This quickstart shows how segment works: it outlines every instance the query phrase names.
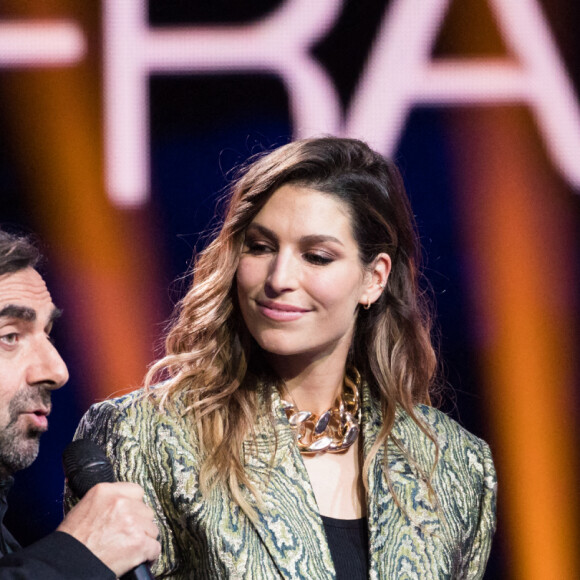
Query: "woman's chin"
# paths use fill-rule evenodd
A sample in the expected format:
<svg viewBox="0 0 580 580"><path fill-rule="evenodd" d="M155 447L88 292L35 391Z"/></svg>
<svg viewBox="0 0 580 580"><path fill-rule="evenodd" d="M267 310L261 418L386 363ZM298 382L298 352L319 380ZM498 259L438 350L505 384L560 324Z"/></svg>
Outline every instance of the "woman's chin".
<svg viewBox="0 0 580 580"><path fill-rule="evenodd" d="M282 343L274 342L267 342L263 343L259 343L262 349L265 351L266 355L281 356L291 356L300 354L303 352L302 349L294 348L290 345Z"/></svg>

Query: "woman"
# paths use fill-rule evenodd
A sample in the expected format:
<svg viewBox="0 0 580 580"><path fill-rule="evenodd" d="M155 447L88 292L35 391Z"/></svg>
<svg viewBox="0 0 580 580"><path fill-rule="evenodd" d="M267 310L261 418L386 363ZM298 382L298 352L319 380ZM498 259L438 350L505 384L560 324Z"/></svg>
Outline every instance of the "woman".
<svg viewBox="0 0 580 580"><path fill-rule="evenodd" d="M428 404L436 363L430 339L430 325L417 283L418 245L407 197L397 168L360 141L328 137L294 142L254 161L234 184L227 213L219 234L195 262L192 285L180 304L166 343L166 354L148 373L145 390L93 406L81 421L76 437L90 437L105 448L111 458L118 478L140 483L157 515L163 552L153 571L162 578L480 578L483 574L495 525L495 474L488 446Z"/></svg>

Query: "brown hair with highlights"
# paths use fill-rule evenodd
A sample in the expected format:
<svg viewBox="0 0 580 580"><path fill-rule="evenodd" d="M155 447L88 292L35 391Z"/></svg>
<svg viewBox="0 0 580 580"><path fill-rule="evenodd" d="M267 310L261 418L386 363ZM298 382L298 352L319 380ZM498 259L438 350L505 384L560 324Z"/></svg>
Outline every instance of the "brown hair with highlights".
<svg viewBox="0 0 580 580"><path fill-rule="evenodd" d="M297 184L335 196L349 208L352 228L363 266L369 266L380 252L386 252L392 259L392 270L385 290L370 310L359 309L350 362L356 366L381 404L384 420L382 430L363 468L365 485L370 460L390 436L398 406L403 408L438 448L434 438L416 415L415 406L420 403L429 404L437 358L432 345L430 316L419 283L420 251L413 218L400 173L394 164L357 139L322 137L292 142L250 162L232 186L223 225L214 239L195 259L191 286L179 305L166 341L166 355L150 368L146 380L148 387L162 374L170 378L156 389L164 407L176 397L184 401L204 457L200 478L202 492L217 483L227 486L238 503L245 511L252 512L239 490L242 485L253 489L245 474L241 456L242 442L251 435L258 410L257 383L262 377L257 369L261 351L247 331L237 305L235 277L246 229L273 193L284 184Z"/></svg>

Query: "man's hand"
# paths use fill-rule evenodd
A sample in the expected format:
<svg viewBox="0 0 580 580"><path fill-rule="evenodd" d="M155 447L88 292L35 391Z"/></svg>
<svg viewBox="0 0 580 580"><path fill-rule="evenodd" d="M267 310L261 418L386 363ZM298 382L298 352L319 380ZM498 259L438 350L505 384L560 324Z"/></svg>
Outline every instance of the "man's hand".
<svg viewBox="0 0 580 580"><path fill-rule="evenodd" d="M97 484L87 492L83 499L70 511L57 530L71 535L81 542L111 569L119 577L143 562L153 561L159 556L161 548L157 540L158 530L153 521L154 514L152 509L143 502L143 490L138 484L124 482Z"/></svg>

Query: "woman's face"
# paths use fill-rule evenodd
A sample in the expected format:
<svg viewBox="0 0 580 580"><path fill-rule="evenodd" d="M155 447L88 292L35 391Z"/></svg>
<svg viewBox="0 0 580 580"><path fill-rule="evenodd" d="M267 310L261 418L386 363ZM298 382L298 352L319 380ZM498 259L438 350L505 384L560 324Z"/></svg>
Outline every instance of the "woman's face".
<svg viewBox="0 0 580 580"><path fill-rule="evenodd" d="M245 243L237 272L237 288L240 307L245 322L251 334L263 349L271 354L285 356L303 355L313 360L335 356L338 364L344 364L353 335L358 305L366 302L368 286L378 286L375 274L364 269L359 258L358 248L353 236L347 206L332 196L303 186L288 184L277 189L246 230Z"/></svg>

